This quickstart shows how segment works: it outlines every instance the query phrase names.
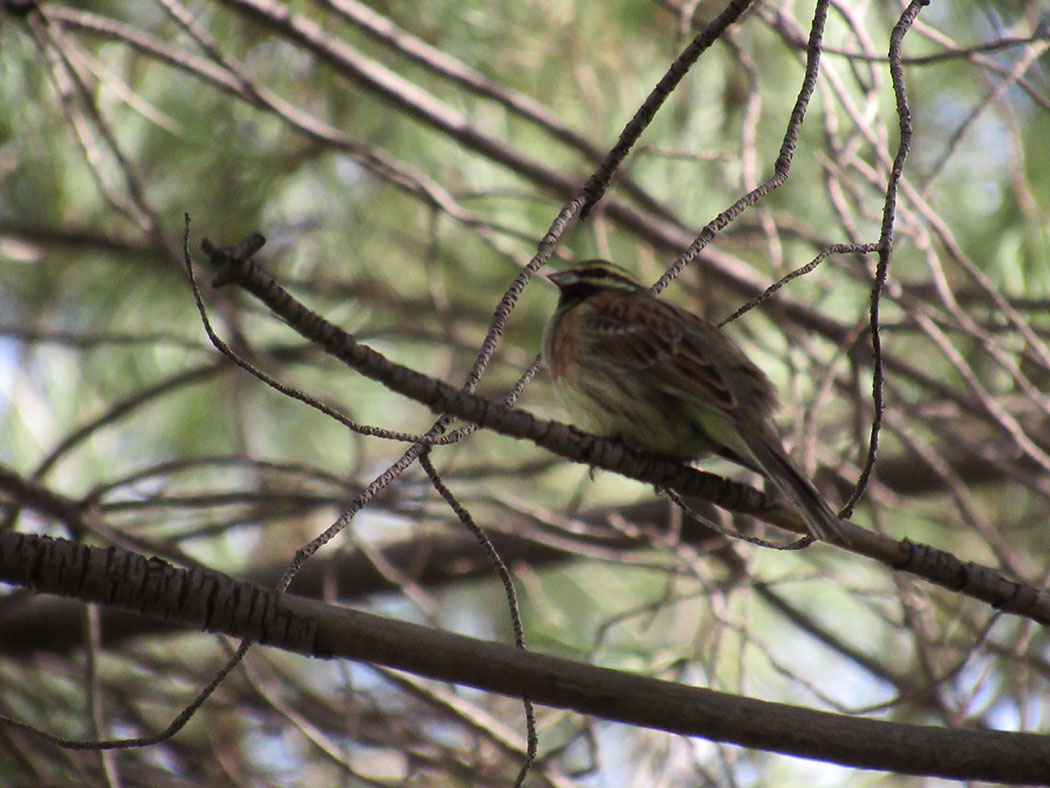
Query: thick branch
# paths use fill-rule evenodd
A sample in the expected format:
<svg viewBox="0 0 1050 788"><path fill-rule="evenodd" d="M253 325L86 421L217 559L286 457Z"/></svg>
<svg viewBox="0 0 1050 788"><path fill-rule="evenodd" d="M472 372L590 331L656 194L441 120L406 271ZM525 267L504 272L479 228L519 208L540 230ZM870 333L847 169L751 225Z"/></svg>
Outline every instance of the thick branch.
<svg viewBox="0 0 1050 788"><path fill-rule="evenodd" d="M114 548L107 549L7 531L0 535L0 579L46 592L74 596L181 621L203 629L250 638L308 656L352 659L400 669L439 680L448 681L625 723L804 757L826 759L845 765L913 774L1031 784L1050 784L1050 738L1034 734L949 729L875 721L734 696L543 655L288 595L281 596L253 584L239 583L217 572L178 569L165 562Z"/></svg>
<svg viewBox="0 0 1050 788"><path fill-rule="evenodd" d="M278 593L254 584L238 582L221 573L201 568L179 569L156 557L147 559L139 554L113 547L107 548L92 547L78 542L6 531L0 534L0 580L48 593L74 597L179 622L194 629L220 632L289 650L308 654L313 647L314 623L280 606Z"/></svg>

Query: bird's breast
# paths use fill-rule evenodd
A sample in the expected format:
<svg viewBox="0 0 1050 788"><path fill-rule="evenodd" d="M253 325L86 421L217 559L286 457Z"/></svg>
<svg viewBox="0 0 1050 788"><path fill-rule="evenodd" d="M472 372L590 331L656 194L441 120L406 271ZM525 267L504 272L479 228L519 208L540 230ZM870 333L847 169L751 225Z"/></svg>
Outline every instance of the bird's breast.
<svg viewBox="0 0 1050 788"><path fill-rule="evenodd" d="M580 349L579 321L581 317L578 309L572 308L555 317L548 326L544 340L544 360L553 381L565 383L573 378L577 359Z"/></svg>

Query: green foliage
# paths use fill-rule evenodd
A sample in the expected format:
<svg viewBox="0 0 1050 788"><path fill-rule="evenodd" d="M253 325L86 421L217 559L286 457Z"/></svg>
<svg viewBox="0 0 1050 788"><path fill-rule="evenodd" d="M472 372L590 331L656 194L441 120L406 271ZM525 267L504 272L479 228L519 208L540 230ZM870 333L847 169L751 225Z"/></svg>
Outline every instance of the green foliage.
<svg viewBox="0 0 1050 788"><path fill-rule="evenodd" d="M209 316L222 338L255 367L339 409L355 423L419 435L434 414L315 350L242 291L214 289L198 243L234 244L256 229L269 239L257 260L305 304L393 360L458 387L466 380L500 299L597 160L547 121L524 118L490 93L522 96L604 154L682 48L722 8L700 3L692 20L672 2L474 3L443 1L371 4L371 12L476 74L484 89L466 86L339 16L339 3L286 2L252 15L238 2L189 8L190 33L165 4L45 4L42 18L0 17L0 183L0 463L97 518L70 523L21 489L0 489L9 526L133 548L272 579L297 550L321 533L410 444L361 435L252 378L208 345L182 266L183 215ZM519 582L527 640L539 649L628 670L838 711L956 726L1046 728L1046 645L1018 622L995 626L995 610L838 550L772 553L695 528L680 538L674 514L624 515L653 500L652 487L569 464L529 444L482 432L431 454L446 482L483 528L562 547L558 557L508 559ZM904 75L915 134L894 213L894 250L881 306L886 405L879 466L853 521L899 538L922 540L1041 588L1049 445L1050 182L1046 36L1034 3L1000 8L928 7L904 42ZM512 785L523 744L488 728L483 713L520 728L520 706L463 690L454 703L349 666L337 702L303 686L315 665L256 656L254 679L231 679L193 723L224 734L214 743L201 730L116 763L130 786L173 774L197 784L265 784L310 763L316 783ZM803 77L812 6L756 5L700 58L645 131L589 220L566 231L551 264L606 255L654 282L709 221L771 175ZM877 243L900 125L885 55L898 6L831 7L819 77L785 182L733 220L665 295L717 320L833 243ZM784 438L828 495L846 500L865 460L873 408L868 313L877 254L836 254L728 329L781 387ZM506 606L480 546L449 560L465 579L417 580L430 546L462 528L414 465L387 488L316 561L372 556L387 578L349 601L423 621L511 637ZM177 714L226 653L193 636L187 660L174 664L188 637L153 633L112 641L100 683L105 731L84 729L82 651L43 662L0 654L0 711L62 736L146 735L167 722L134 701L145 685ZM787 768L812 783L808 764L687 742L541 711L542 762L535 784L769 784ZM539 275L520 294L478 391L501 400L534 360L555 293ZM97 752L52 759L50 746L26 735L19 760L0 755L0 781L15 785L103 778ZM540 416L561 418L541 372L519 403ZM395 80L382 91L340 58L345 51ZM723 523L783 541L784 533L714 510ZM316 48L289 32L277 8L316 30ZM420 549L394 572L375 554L408 546ZM283 757L255 758L278 737ZM604 762L609 749L637 758Z"/></svg>

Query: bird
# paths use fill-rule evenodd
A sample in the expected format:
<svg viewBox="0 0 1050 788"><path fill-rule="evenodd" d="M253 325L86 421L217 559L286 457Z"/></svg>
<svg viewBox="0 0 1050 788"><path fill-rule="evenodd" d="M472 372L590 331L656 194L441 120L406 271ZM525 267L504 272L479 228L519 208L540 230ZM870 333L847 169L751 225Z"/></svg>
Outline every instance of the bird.
<svg viewBox="0 0 1050 788"><path fill-rule="evenodd" d="M765 476L800 515L811 537L847 544L840 521L829 504L797 467L783 448L773 417L779 407L775 385L727 335L711 322L652 293L622 268L606 260L589 260L547 276L559 290L559 301L542 334L542 359L555 388L573 420L586 431L688 463L716 454Z"/></svg>

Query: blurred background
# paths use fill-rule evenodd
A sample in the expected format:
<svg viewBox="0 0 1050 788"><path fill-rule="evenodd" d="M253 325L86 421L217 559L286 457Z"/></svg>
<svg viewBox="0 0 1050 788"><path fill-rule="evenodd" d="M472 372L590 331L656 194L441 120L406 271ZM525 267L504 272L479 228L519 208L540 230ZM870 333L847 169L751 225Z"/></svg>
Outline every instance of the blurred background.
<svg viewBox="0 0 1050 788"><path fill-rule="evenodd" d="M368 2L350 0L159 2L3 3L0 28L0 511L5 527L125 548L268 583L410 444L359 433L265 386L220 356L206 340L181 264L184 214L195 256L202 236L229 245L258 229L269 241L257 259L307 305L397 362L461 386L498 302L567 198L572 197L678 53L723 8L719 3L644 0ZM480 431L431 455L443 478L500 550L516 581L528 644L539 651L769 700L906 722L1043 731L1050 699L1048 638L1038 626L825 545L788 553L727 540L680 514L648 486L561 460L529 444ZM979 3L924 8L902 48L914 136L895 212L895 247L881 309L886 408L878 466L853 521L893 536L929 543L1033 585L1045 586L1050 502L1050 167L1050 82L1045 3ZM153 747L106 753L64 751L23 731L0 725L0 785L501 786L512 784L525 750L521 702L371 667L318 662L256 647L178 737ZM652 283L712 217L770 176L802 78L812 5L757 2L698 61L631 152L600 208L566 234L551 266L602 255ZM741 216L664 293L716 322L831 244L877 242L899 124L886 55L900 3L831 4L820 72L787 182ZM55 735L79 738L147 735L163 728L212 676L229 651L224 640L4 586L0 601L0 711ZM844 503L864 461L873 412L869 306L876 255L835 255L726 329L780 387L785 444L831 500ZM504 592L482 551L414 465L397 478L308 564L293 591L506 643L513 640ZM540 707L540 753L529 786L939 785L646 731ZM255 365L373 427L418 435L434 423L432 414L320 354L242 292L212 289L202 269L208 311L222 337ZM535 357L556 290L538 275L521 295L478 392L503 398ZM519 403L540 416L564 419L541 372ZM790 536L711 509L722 524L785 543ZM756 483L734 467L714 461L704 468Z"/></svg>

